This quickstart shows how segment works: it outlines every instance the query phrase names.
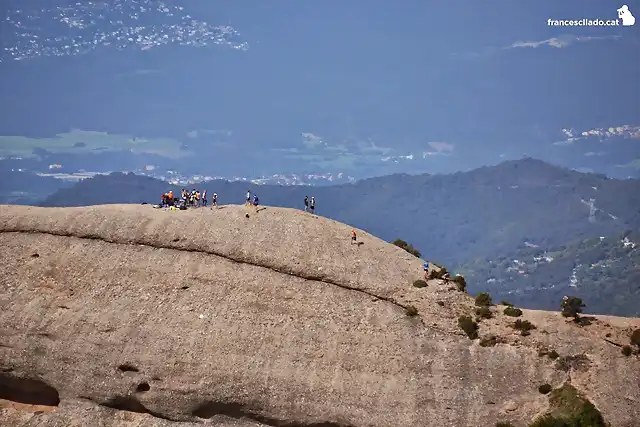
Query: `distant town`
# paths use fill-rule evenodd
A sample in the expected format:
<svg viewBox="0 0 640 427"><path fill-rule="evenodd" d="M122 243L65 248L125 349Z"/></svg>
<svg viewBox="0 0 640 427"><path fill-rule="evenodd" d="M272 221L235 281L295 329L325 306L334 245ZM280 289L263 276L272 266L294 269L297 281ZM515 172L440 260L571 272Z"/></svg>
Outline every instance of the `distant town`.
<svg viewBox="0 0 640 427"><path fill-rule="evenodd" d="M286 186L301 185L329 185L343 183L355 182L356 178L339 173L309 174L276 174L269 176L252 177L195 175L186 175L177 171L169 170L162 171L153 166L149 165L143 169L131 171L118 171L125 173L131 172L139 175L146 176L162 180L174 185L187 185L216 180L237 181L243 181L252 183L258 185L282 185ZM45 173L36 173L40 176L47 176L67 181L78 181L98 175L106 175L117 171L107 172L92 172L81 170L71 173L64 173L56 172L56 170L61 169L63 165L53 164L49 166L49 172ZM17 171L24 171L20 169L14 169Z"/></svg>

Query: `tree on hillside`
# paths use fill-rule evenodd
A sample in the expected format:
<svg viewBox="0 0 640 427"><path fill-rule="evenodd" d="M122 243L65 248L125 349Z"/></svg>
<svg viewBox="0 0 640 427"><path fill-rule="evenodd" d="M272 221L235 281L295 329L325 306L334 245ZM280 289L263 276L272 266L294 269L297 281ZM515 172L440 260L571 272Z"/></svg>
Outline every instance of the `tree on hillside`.
<svg viewBox="0 0 640 427"><path fill-rule="evenodd" d="M412 245L401 239L397 239L392 242L392 243L397 246L405 250L415 256L419 258L421 257L421 253Z"/></svg>
<svg viewBox="0 0 640 427"><path fill-rule="evenodd" d="M579 318L579 314L582 313L582 310L585 306L581 298L577 297L569 296L564 296L561 304L562 314L565 317L573 317L576 322Z"/></svg>
<svg viewBox="0 0 640 427"><path fill-rule="evenodd" d="M634 330L631 336L631 343L636 346L640 349L640 328L635 330Z"/></svg>

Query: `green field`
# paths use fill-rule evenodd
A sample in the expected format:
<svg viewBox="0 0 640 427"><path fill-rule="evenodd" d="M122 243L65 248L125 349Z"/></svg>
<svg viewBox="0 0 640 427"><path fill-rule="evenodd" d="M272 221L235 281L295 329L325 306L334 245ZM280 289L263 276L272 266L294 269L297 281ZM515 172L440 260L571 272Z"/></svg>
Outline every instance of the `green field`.
<svg viewBox="0 0 640 427"><path fill-rule="evenodd" d="M24 158L33 157L33 148L40 148L55 153L63 153L67 152L78 153L86 152L127 151L138 153L154 154L175 159L187 156L191 153L181 149L180 141L169 139L150 139L133 137L129 135L109 134L105 132L87 131L75 129L67 133L62 133L50 138L32 138L21 136L0 136L0 156L20 156Z"/></svg>

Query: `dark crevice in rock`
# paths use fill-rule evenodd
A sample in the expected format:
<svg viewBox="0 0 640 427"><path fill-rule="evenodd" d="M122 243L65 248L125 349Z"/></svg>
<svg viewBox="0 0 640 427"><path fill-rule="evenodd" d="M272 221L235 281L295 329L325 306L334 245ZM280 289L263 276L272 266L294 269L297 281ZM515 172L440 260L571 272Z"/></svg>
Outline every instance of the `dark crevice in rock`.
<svg viewBox="0 0 640 427"><path fill-rule="evenodd" d="M127 411L131 412L142 413L149 413L148 409L134 397L128 396L116 396L108 400L100 403L98 403L102 406L108 407L114 409Z"/></svg>
<svg viewBox="0 0 640 427"><path fill-rule="evenodd" d="M55 339L55 336L52 334L45 332L39 332L34 335L41 337L46 338L53 340Z"/></svg>
<svg viewBox="0 0 640 427"><path fill-rule="evenodd" d="M263 415L241 403L233 402L218 402L208 401L199 405L192 411L192 415L201 418L208 419L220 415L236 419L245 419L255 421L273 427L350 427L349 425L326 421L322 422L303 422L299 421L278 419Z"/></svg>
<svg viewBox="0 0 640 427"><path fill-rule="evenodd" d="M160 419L177 422L177 420L172 419L155 412L151 411L142 404L138 399L133 396L125 396L119 395L103 402L97 402L91 398L85 398L101 406L113 409L143 414L147 414Z"/></svg>
<svg viewBox="0 0 640 427"><path fill-rule="evenodd" d="M12 229L0 230L0 233L17 233L42 234L83 239L97 240L114 244L147 246L158 249L171 249L179 251L208 254L220 257L236 263L251 265L290 275L306 280L322 282L345 289L362 293L371 297L374 297L392 304L405 310L409 307L389 297L377 295L369 291L336 282L323 275L308 274L291 269L287 266L279 267L249 261L240 257L236 257L216 251L207 250L196 247L191 247L188 243L176 242L172 242L178 244L154 244L145 239L132 239L125 241L103 238L105 237L96 234L90 233L54 232L50 231L26 230L16 227Z"/></svg>
<svg viewBox="0 0 640 427"><path fill-rule="evenodd" d="M203 419L209 419L215 416L221 416L241 420L248 420L257 422L272 427L353 427L350 425L326 421L318 422L304 422L292 420L285 420L269 417L248 409L243 404L234 402L213 402L209 401L201 404L193 410L191 414L183 414L189 417L195 417ZM156 418L162 419L174 422L182 422L182 420L173 419L148 409L133 395L124 396L122 395L117 395L106 401L97 401L90 397L83 396L82 398L90 401L100 406L112 409L150 415Z"/></svg>
<svg viewBox="0 0 640 427"><path fill-rule="evenodd" d="M132 365L128 363L126 363L119 365L118 368L121 372L139 372L139 369Z"/></svg>
<svg viewBox="0 0 640 427"><path fill-rule="evenodd" d="M139 384L138 385L136 388L136 392L145 392L150 390L150 386L147 382L143 382Z"/></svg>
<svg viewBox="0 0 640 427"><path fill-rule="evenodd" d="M623 345L610 340L609 339L603 338L603 340L610 344L611 344L617 347L623 347Z"/></svg>
<svg viewBox="0 0 640 427"><path fill-rule="evenodd" d="M0 374L0 398L11 401L25 404L49 406L57 406L60 402L58 391L53 387L38 379L22 378L10 375L6 371Z"/></svg>

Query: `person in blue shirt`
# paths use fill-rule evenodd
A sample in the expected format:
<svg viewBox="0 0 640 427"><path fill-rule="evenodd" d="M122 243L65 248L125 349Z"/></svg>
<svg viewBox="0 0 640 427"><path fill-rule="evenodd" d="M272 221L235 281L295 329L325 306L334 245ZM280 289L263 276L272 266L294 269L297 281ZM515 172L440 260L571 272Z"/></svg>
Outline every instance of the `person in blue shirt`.
<svg viewBox="0 0 640 427"><path fill-rule="evenodd" d="M423 265L424 274L425 280L428 280L429 270L429 265L426 261Z"/></svg>
<svg viewBox="0 0 640 427"><path fill-rule="evenodd" d="M253 203L254 207L256 207L257 208L259 204L259 200L257 195L254 195L253 199Z"/></svg>

